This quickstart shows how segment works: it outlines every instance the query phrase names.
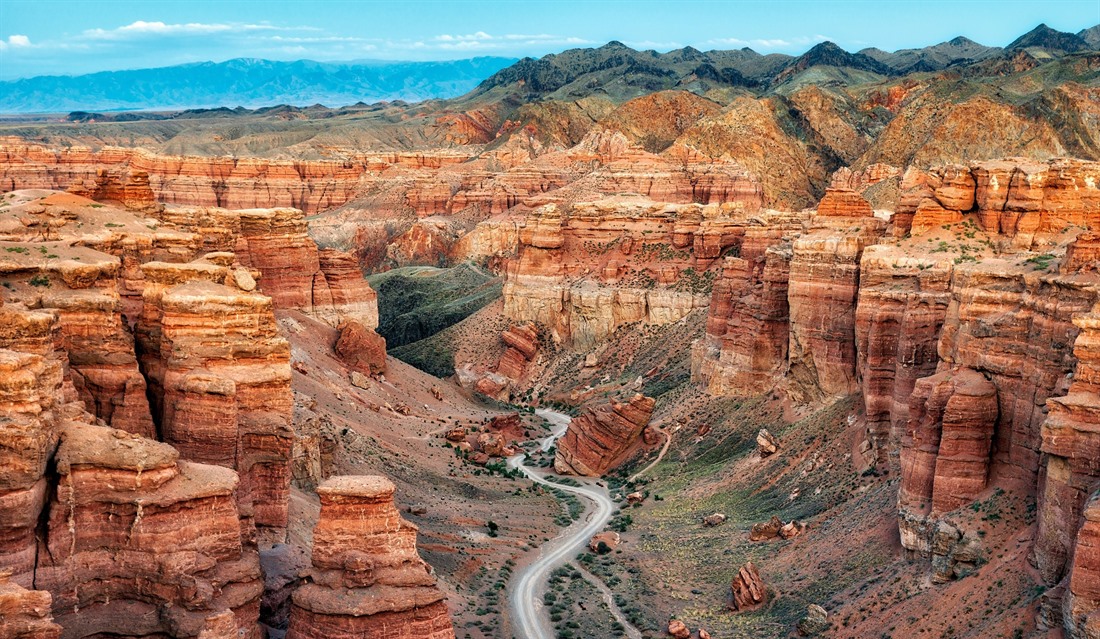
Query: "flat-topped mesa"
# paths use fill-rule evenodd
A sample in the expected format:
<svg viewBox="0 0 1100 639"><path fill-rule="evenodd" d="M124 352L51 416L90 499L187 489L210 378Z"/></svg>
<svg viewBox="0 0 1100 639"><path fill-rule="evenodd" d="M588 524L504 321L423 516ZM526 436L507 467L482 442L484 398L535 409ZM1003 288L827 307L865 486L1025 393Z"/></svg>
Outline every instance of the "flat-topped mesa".
<svg viewBox="0 0 1100 639"><path fill-rule="evenodd" d="M558 442L554 465L558 473L591 476L601 476L623 461L626 455L633 450L650 419L655 405L655 400L636 393L628 402L622 403L615 400L590 408L585 408L581 415L572 420L565 434Z"/></svg>
<svg viewBox="0 0 1100 639"><path fill-rule="evenodd" d="M10 575L0 572L0 636L15 639L59 639L63 628L52 621L51 608L52 597L49 592L38 590L28 590L10 580Z"/></svg>
<svg viewBox="0 0 1100 639"><path fill-rule="evenodd" d="M56 462L58 485L49 505L48 532L35 575L36 586L53 594L53 614L67 636L78 638L110 633L132 636L198 637L207 616L232 609L241 638L259 639L259 600L263 587L257 552L242 547L236 496L237 474L229 469L178 461L178 453L171 446L113 429L68 421L63 427Z"/></svg>
<svg viewBox="0 0 1100 639"><path fill-rule="evenodd" d="M826 199L826 214L817 214L810 220L808 232L793 241L788 292L790 311L790 390L795 397L804 401L851 394L857 390L855 325L856 306L860 281L860 262L864 248L882 241L886 222L874 217L869 206L853 205L851 200L860 196L849 191L834 190ZM837 214L845 212L859 212L856 218Z"/></svg>
<svg viewBox="0 0 1100 639"><path fill-rule="evenodd" d="M705 384L711 394L725 396L750 396L762 393L774 386L786 370L789 335L788 279L792 252L788 243L769 247L764 255L752 261L733 257L725 258L721 278L716 281L713 289L705 336L692 345L692 376L695 381Z"/></svg>
<svg viewBox="0 0 1100 639"><path fill-rule="evenodd" d="M179 449L184 458L228 467L240 472L242 525L247 529L252 515L263 542L282 540L286 527L293 432L290 423L293 408L288 342L279 335L270 297L223 284L235 282L229 268L205 261L182 265L156 263L146 264L145 310L137 329L146 372L159 402L157 408L162 438Z"/></svg>
<svg viewBox="0 0 1100 639"><path fill-rule="evenodd" d="M894 220L898 236L922 234L941 225L960 221L963 214L974 213L981 229L1012 238L1017 246L1028 247L1035 235L1059 233L1072 226L1100 231L1100 162L1058 158L1043 162L1019 158L974 162L971 166L949 165L923 171L911 167L902 179L902 191Z"/></svg>
<svg viewBox="0 0 1100 639"><path fill-rule="evenodd" d="M1046 403L1048 413L1041 427L1041 450L1045 455L1045 481L1041 484L1038 502L1038 527L1033 556L1042 577L1050 585L1058 583L1066 573L1082 523L1087 500L1100 488L1100 472L1095 461L1100 451L1100 304L1090 312L1074 316L1073 323L1080 331L1074 343L1074 354L1077 360L1072 383L1064 396L1049 398Z"/></svg>
<svg viewBox="0 0 1100 639"><path fill-rule="evenodd" d="M121 300L117 287L120 263L119 258L86 248L55 243L45 245L0 242L0 279L4 284L4 296L27 307L55 309L59 322L58 340L68 357L70 376L76 390L90 412L110 425L144 435L153 435L154 429L146 395L146 382L138 368L132 338L121 313Z"/></svg>
<svg viewBox="0 0 1100 639"><path fill-rule="evenodd" d="M394 503L394 484L382 476L337 476L326 480L316 488L321 501L320 517L314 530L312 558L312 582L294 591L286 639L344 639L379 636L396 639L452 639L455 635L444 597L429 567L418 555L416 547L417 527L401 517Z"/></svg>
<svg viewBox="0 0 1100 639"><path fill-rule="evenodd" d="M711 268L725 250L761 254L793 228L800 226L795 215L766 212L752 214L728 205L666 204L639 197L622 196L575 204L568 209L552 204L533 210L520 226L518 256L508 263L504 288L504 315L517 323L531 321L547 328L552 339L565 342L580 350L587 349L627 323L665 324L677 321L694 310L706 307L717 271Z"/></svg>

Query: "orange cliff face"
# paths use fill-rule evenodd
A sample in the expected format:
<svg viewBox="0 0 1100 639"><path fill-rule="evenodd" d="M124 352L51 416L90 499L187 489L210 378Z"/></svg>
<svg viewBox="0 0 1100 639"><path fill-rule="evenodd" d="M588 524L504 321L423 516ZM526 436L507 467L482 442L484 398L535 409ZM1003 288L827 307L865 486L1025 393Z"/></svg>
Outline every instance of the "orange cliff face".
<svg viewBox="0 0 1100 639"><path fill-rule="evenodd" d="M452 152L433 154L396 152L368 154L351 152L336 160L277 160L246 158L159 155L145 150L109 147L96 151L82 146L55 150L8 137L0 142L0 179L12 190L31 188L65 190L95 198L116 201L128 208L146 210L153 201L162 203L240 209L263 207L295 207L311 213L345 204L356 195L364 178L389 168L435 168L464 161L468 156Z"/></svg>
<svg viewBox="0 0 1100 639"><path fill-rule="evenodd" d="M985 231L1011 238L1015 245L1026 248L1037 234L1060 233L1067 225L1095 229L1100 219L1100 163L1062 158L1042 162L1013 158L978 162L969 166L951 165L926 171L910 168L902 179L902 189L895 221L897 234L921 234L942 224L960 221L964 213L974 213L978 224Z"/></svg>
<svg viewBox="0 0 1100 639"><path fill-rule="evenodd" d="M894 233L850 191L830 189L802 234L791 237L789 258L782 238L753 259L728 257L712 295L706 336L695 344L693 376L717 395L755 394L776 384L804 402L860 391L864 402L864 463L900 474L899 525L903 547L913 556L929 559L936 582L962 578L988 550L970 521L957 515L997 486L1037 495L1038 529L1032 552L1042 578L1056 591L1047 607L1063 605L1070 636L1083 637L1095 609L1094 569L1086 553L1093 547L1089 500L1100 488L1095 467L1094 407L1100 403L1092 377L1093 310L1097 302L1097 184L1092 163L1056 160L1039 165L1013 160L929 170L918 182L910 170L900 211L892 221Z"/></svg>
<svg viewBox="0 0 1100 639"><path fill-rule="evenodd" d="M316 488L321 501L320 518L314 530L312 560L312 582L301 587L293 595L287 639L349 639L367 636L384 636L396 639L453 639L455 635L444 598L430 569L420 557L416 547L417 527L402 518L394 503L394 486L388 479L378 476L337 476L325 481Z"/></svg>
<svg viewBox="0 0 1100 639"><path fill-rule="evenodd" d="M706 305L717 272L712 268L724 251L760 252L783 235L785 229L797 226L797 215L746 210L738 205L663 204L640 198L620 197L576 204L566 209L553 204L543 206L528 215L519 230L518 256L507 265L504 292L504 313L511 321L540 323L555 341L564 342L578 350L586 350L624 325L640 321L647 324L669 324Z"/></svg>
<svg viewBox="0 0 1100 639"><path fill-rule="evenodd" d="M13 584L39 589L19 596L37 601L34 610L11 610L0 623L0 629L22 617L33 637L54 638L62 627L66 636L83 637L111 631L139 637L169 632L182 637L199 635L207 616L232 610L235 630L243 637L259 638L256 621L262 584L257 553L243 546L236 498L237 476L233 471L183 462L174 448L127 432L98 425L77 399L55 339L60 330L57 312L1 307L6 328L0 343L0 364L5 370L0 387L0 416L6 425L0 434L1 447L15 456L3 465L4 500L0 504L0 521L7 532L0 553L13 575L2 587L7 601L20 592ZM46 527L41 541L34 534L38 526Z"/></svg>
<svg viewBox="0 0 1100 639"><path fill-rule="evenodd" d="M32 637L122 635L258 639L262 579L256 547L284 540L288 517L293 405L288 343L279 333L273 299L256 290L263 273L240 264L234 254L216 249L246 244L238 214L203 209L188 221L177 209L161 221L63 192L22 191L7 195L0 216L0 281L3 293L0 318L0 451L8 451L0 466L0 561L12 574L0 587L12 609L0 622L0 630L19 622ZM377 323L375 296L347 255L324 250L310 279L327 285L330 297L307 310L346 324ZM269 232L252 235L263 240L294 234ZM288 283L275 281L274 291L295 290Z"/></svg>

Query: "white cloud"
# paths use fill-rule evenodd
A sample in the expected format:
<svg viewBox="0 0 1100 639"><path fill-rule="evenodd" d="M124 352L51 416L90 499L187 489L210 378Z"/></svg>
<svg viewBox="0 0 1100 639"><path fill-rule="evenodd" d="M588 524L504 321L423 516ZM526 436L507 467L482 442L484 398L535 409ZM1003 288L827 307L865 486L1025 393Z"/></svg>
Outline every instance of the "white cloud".
<svg viewBox="0 0 1100 639"><path fill-rule="evenodd" d="M6 51L10 49L28 48L32 46L29 36L18 34L11 35L5 40L0 39L0 51Z"/></svg>
<svg viewBox="0 0 1100 639"><path fill-rule="evenodd" d="M182 23L172 24L159 21L147 21L139 20L130 24L112 29L104 29L100 28L85 30L83 36L90 39L103 40L118 40L156 36L179 36L266 31L317 31L314 27L279 27L267 24L227 23Z"/></svg>
<svg viewBox="0 0 1100 639"><path fill-rule="evenodd" d="M724 47L749 47L762 50L785 49L792 47L809 45L831 40L828 36L816 34L811 36L802 36L788 39L778 38L760 38L747 40L736 38L721 38L708 40L705 44L709 46Z"/></svg>
<svg viewBox="0 0 1100 639"><path fill-rule="evenodd" d="M445 34L437 35L428 42L420 41L411 43L405 42L390 43L397 48L435 49L449 51L473 51L500 50L518 46L557 45L580 45L591 44L591 42L582 38L549 34L512 34L494 35L481 31L470 34Z"/></svg>

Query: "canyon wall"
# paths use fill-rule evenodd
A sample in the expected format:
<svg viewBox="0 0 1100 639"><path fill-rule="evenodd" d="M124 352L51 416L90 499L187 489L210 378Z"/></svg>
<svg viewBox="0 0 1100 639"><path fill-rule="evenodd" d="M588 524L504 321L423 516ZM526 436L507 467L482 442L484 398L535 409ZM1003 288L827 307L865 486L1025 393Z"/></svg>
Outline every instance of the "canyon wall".
<svg viewBox="0 0 1100 639"><path fill-rule="evenodd" d="M279 302L343 326L352 324L372 334L377 321L376 298L347 254L319 250L305 234L301 211L284 209L239 212L217 209L131 211L68 193L32 190L7 194L0 215L0 491L0 589L5 601L0 630L20 637L78 639L111 635L192 639L261 638L260 599L264 589L258 550L286 539L293 432L289 347L275 323ZM240 248L246 260L268 250L291 256L292 263L243 264L231 250ZM308 291L318 286L329 292L322 302L295 296L306 288L294 259L308 264ZM432 626L451 628L447 609L439 595ZM272 275L265 295L257 283Z"/></svg>
<svg viewBox="0 0 1100 639"><path fill-rule="evenodd" d="M1096 582L1090 500L1100 487L1096 408L1100 403L1094 378L1096 305L1100 297L1098 164L1064 159L1040 163L1013 159L906 172L898 210L887 225L847 184L856 178L841 176L802 226L772 240L760 254L726 258L712 293L705 335L693 347L693 377L718 395L755 395L778 386L799 402L818 402L858 392L863 395L864 463L900 475L898 518L902 545L910 556L928 560L936 583L959 578L974 570L986 550L976 527L962 512L997 486L1036 495L1038 526L1032 556L1072 637L1084 637L1095 622Z"/></svg>
<svg viewBox="0 0 1100 639"><path fill-rule="evenodd" d="M748 212L740 205L663 204L642 198L621 197L573 204L568 210L551 203L529 213L521 225L518 256L507 265L504 289L504 315L517 322L534 322L547 329L553 340L566 343L578 350L586 350L623 326L637 322L645 324L667 324L679 320L695 309L706 307L718 271L711 268L725 252L759 254L797 224L797 215L764 211Z"/></svg>
<svg viewBox="0 0 1100 639"><path fill-rule="evenodd" d="M235 209L292 207L311 213L345 204L357 194L363 181L388 168L436 168L465 161L469 157L459 152L418 153L390 152L368 154L344 150L339 152L340 158L331 160L280 160L257 158L181 156L160 155L140 149L105 147L99 150L83 147L51 149L15 138L0 139L0 182L5 190L32 189L68 190L95 198L118 202L129 208L144 209L154 202Z"/></svg>

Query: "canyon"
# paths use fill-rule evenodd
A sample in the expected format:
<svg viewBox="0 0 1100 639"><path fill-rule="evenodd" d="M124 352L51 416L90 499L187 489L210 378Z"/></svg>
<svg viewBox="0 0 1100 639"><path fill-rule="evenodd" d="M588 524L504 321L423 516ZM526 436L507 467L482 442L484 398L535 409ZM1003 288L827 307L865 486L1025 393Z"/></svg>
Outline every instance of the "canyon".
<svg viewBox="0 0 1100 639"><path fill-rule="evenodd" d="M387 104L333 116L327 138L305 114L298 139L263 113L201 118L165 133L147 122L0 124L0 635L36 638L314 639L322 637L489 638L554 631L559 636L823 636L1100 637L1100 167L1095 50L1053 50L1041 44L986 52L968 61L901 71L895 58L818 47L729 89L733 71L703 68L721 55L688 50L655 55L653 65L690 70L679 84L628 94L580 90L637 53L618 43L506 68L462 99L417 105ZM376 292L365 276L399 275ZM243 121L251 127L243 140L222 135ZM462 287L428 283L462 271Z"/></svg>

